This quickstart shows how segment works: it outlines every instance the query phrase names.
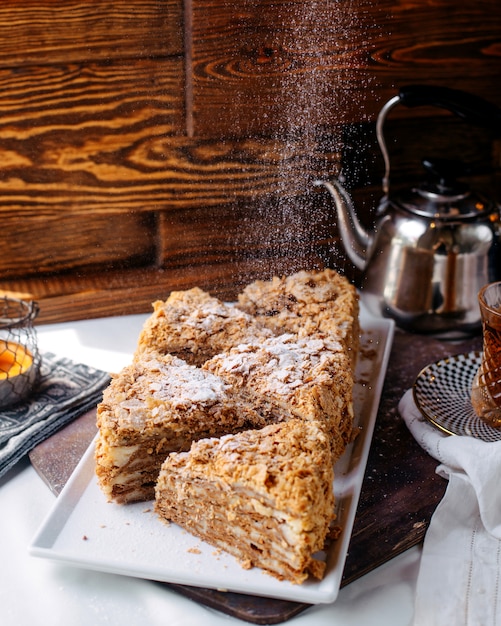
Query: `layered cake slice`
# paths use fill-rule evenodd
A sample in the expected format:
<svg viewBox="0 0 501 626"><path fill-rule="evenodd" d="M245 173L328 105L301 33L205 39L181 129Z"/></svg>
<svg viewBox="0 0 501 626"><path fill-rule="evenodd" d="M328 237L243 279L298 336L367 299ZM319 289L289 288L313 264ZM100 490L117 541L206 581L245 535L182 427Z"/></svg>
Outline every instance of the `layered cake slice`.
<svg viewBox="0 0 501 626"><path fill-rule="evenodd" d="M137 352L154 351L173 354L194 365L200 365L214 355L242 342L250 341L271 336L273 332L251 316L235 307L227 305L198 287L189 290L172 292L166 301L153 302L154 312L146 321L140 334L137 348Z"/></svg>
<svg viewBox="0 0 501 626"><path fill-rule="evenodd" d="M199 538L233 555L247 568L257 566L278 578L301 584L310 574L319 579L324 575L325 563L315 558L315 553L323 549L334 514L333 475L328 438L319 422L305 422L297 419L256 430L225 436L219 439L205 439L194 443L188 453L171 454L162 466L156 489L155 509L162 520L175 522Z"/></svg>
<svg viewBox="0 0 501 626"><path fill-rule="evenodd" d="M204 364L203 369L220 377L237 390L270 421L286 420L297 417L305 420L325 422L332 443L333 462L339 458L352 438L353 430L353 376L350 359L341 342L322 336L300 337L288 333L253 343L241 344L224 353L215 356Z"/></svg>
<svg viewBox="0 0 501 626"><path fill-rule="evenodd" d="M321 271L301 271L288 276L276 277L268 281L256 281L248 285L239 296L237 306L277 334L288 332L305 336L322 333L342 341L345 347L352 355L351 363L354 369L359 342L359 299L355 287L343 276L334 270L328 268Z"/></svg>
<svg viewBox="0 0 501 626"><path fill-rule="evenodd" d="M147 353L140 355L114 378L105 391L97 412L98 437L96 447L96 471L99 483L108 500L120 503L152 499L154 495L154 486L162 463L170 452L188 450L193 440L221 435L231 432L265 426L265 420L247 404L242 404L238 395L228 383L211 373L190 365L175 356Z"/></svg>

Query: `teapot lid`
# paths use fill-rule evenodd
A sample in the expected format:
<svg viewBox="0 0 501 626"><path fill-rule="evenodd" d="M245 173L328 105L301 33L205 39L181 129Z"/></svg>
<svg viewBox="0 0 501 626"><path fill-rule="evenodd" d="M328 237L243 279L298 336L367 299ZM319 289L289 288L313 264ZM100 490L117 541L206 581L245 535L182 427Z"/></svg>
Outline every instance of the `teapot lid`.
<svg viewBox="0 0 501 626"><path fill-rule="evenodd" d="M458 161L446 159L438 159L434 160L424 159L422 163L428 175L427 180L420 185L403 194L399 200L399 204L407 211L425 217L451 221L476 219L488 215L492 210L492 204L478 194L471 191L467 185L457 180L457 176L467 173L464 165Z"/></svg>

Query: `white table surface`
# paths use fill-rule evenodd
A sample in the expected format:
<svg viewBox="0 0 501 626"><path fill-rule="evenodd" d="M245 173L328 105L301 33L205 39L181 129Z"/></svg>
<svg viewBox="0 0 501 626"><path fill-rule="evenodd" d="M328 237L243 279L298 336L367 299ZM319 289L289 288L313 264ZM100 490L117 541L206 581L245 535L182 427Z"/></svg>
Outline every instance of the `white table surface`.
<svg viewBox="0 0 501 626"><path fill-rule="evenodd" d="M248 623L207 608L181 596L163 586L148 581L81 569L30 556L28 548L38 528L54 504L55 497L25 458L0 480L0 625L5 626L80 626L118 625L123 626L229 626ZM415 547L342 589L334 604L313 606L285 623L291 626L405 626L412 623L414 594L421 552L419 547ZM37 327L40 349L112 372L117 371L130 362L145 315L134 315Z"/></svg>

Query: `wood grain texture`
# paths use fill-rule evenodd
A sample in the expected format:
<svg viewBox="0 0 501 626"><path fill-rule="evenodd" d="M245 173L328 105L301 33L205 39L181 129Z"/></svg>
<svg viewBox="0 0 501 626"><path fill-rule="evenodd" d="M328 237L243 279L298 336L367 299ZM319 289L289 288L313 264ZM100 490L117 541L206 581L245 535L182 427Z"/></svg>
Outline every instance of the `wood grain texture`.
<svg viewBox="0 0 501 626"><path fill-rule="evenodd" d="M328 3L295 0L259 1L259 11L251 0L243 0L234 11L228 11L223 0L193 3L192 64L190 73L193 84L193 126L196 135L214 134L247 136L261 133L285 136L292 132L302 132L306 141L312 137L316 128L349 122L351 118L350 110L356 105L360 117L360 104L365 99L371 78L366 70L369 64L370 45L361 46L361 35L366 45L368 32L372 27L365 19L365 13L359 10L359 3L344 2Z"/></svg>
<svg viewBox="0 0 501 626"><path fill-rule="evenodd" d="M496 0L484 0L478 3L458 3L454 0L438 0L418 4L391 0L374 3L363 1L318 2L314 0L262 0L256 12L253 0L242 1L234 11L227 11L224 0L193 2L193 110L195 134L213 133L246 135L261 132L284 134L291 127L314 127L374 119L383 103L393 95L396 86L410 82L436 83L473 91L500 104L501 19Z"/></svg>
<svg viewBox="0 0 501 626"><path fill-rule="evenodd" d="M135 59L183 55L183 17L181 0L93 0L89 2L77 0L3 0L0 6L0 67L18 67L26 65L78 63L85 61L94 62L99 59Z"/></svg>
<svg viewBox="0 0 501 626"><path fill-rule="evenodd" d="M21 220L16 216L2 216L2 253L0 257L0 288L2 281L58 272L63 268L68 272L74 272L91 267L99 268L104 272L111 267L129 267L149 265L156 262L156 249L154 245L156 234L156 220L153 214L128 212L121 214L96 214L90 219L85 214L60 211L59 215L25 216ZM12 233L9 237L4 233Z"/></svg>
<svg viewBox="0 0 501 626"><path fill-rule="evenodd" d="M324 266L322 256L314 254L310 256L275 256L261 259L229 258L223 261L219 255L206 258L203 263L185 263L176 267L162 268L149 267L145 268L119 269L96 268L92 271L80 271L18 278L0 281L0 295L38 301L41 311L35 323L44 324L100 317L144 313L151 313L154 300L166 299L171 291L187 289L198 286L227 301L233 301L240 290L248 283L257 278L268 279L276 274L281 275L304 269ZM345 257L340 254L338 270L342 271L346 265ZM346 268L349 277L350 268Z"/></svg>
<svg viewBox="0 0 501 626"><path fill-rule="evenodd" d="M147 308L158 283L165 290L197 281L224 294L251 276L333 261L353 276L353 269L339 254L336 218L329 203L311 190L313 178L344 174L363 222L370 225L381 191L382 164L375 139L374 122L382 104L404 83L423 82L465 89L501 105L501 17L495 0L459 4L454 0L429 0L418 4L404 0L318 2L314 0L106 0L6 0L0 4L0 218L6 243L0 265L0 289L47 298L46 318L113 313ZM431 125L426 151L459 153L476 166L471 182L491 186L493 198L500 198L500 143L493 137L469 131L457 145L449 149L452 125L434 111L395 109L388 127L395 181L407 186L422 175L418 156L426 156L415 140L425 138L423 121ZM125 297L110 276L122 276L124 288L138 295L119 305L115 299Z"/></svg>
<svg viewBox="0 0 501 626"><path fill-rule="evenodd" d="M162 146L167 136L182 132L184 104L182 93L181 59L149 60L106 62L85 65L35 66L0 73L0 86L3 96L3 114L0 118L0 215L19 214L54 215L61 211L100 212L137 209L155 209L162 205L156 196L166 183L166 164Z"/></svg>
<svg viewBox="0 0 501 626"><path fill-rule="evenodd" d="M483 0L473 3L458 3L451 0L438 0L420 3L398 2L386 2L388 13L389 37L381 43L376 59L397 81L409 80L410 75L415 83L423 78L428 82L439 82L452 87L469 89L499 103L499 89L496 83L499 77L501 50L501 14L496 0Z"/></svg>
<svg viewBox="0 0 501 626"><path fill-rule="evenodd" d="M163 256L160 262L163 267L199 265L202 273L205 263L237 263L241 260L255 260L272 267L278 259L295 259L297 265L303 265L306 258L318 257L327 266L333 261L334 249L338 237L334 207L328 195L316 193L310 183L310 193L290 199L287 195L280 197L257 198L253 202L243 201L188 210L182 209L162 213L159 229L163 239Z"/></svg>

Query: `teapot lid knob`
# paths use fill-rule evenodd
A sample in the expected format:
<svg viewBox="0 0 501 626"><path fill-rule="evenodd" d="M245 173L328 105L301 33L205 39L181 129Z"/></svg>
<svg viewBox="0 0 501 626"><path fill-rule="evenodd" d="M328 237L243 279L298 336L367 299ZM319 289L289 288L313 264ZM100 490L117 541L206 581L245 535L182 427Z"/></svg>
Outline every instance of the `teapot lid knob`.
<svg viewBox="0 0 501 626"><path fill-rule="evenodd" d="M461 199L467 196L469 192L469 188L467 184L458 181L457 177L463 176L471 173L470 169L461 160L437 158L433 159L425 158L422 162L423 167L428 175L427 182L417 190L418 192L428 197L431 194L442 197L444 201L453 199L456 200Z"/></svg>
<svg viewBox="0 0 501 626"><path fill-rule="evenodd" d="M428 175L425 182L404 194L398 202L404 208L412 213L434 219L453 220L475 219L488 214L492 211L491 203L471 191L468 185L462 182L458 181L456 177L470 173L470 168L460 161L453 159L431 159L427 158L422 161L424 168Z"/></svg>

